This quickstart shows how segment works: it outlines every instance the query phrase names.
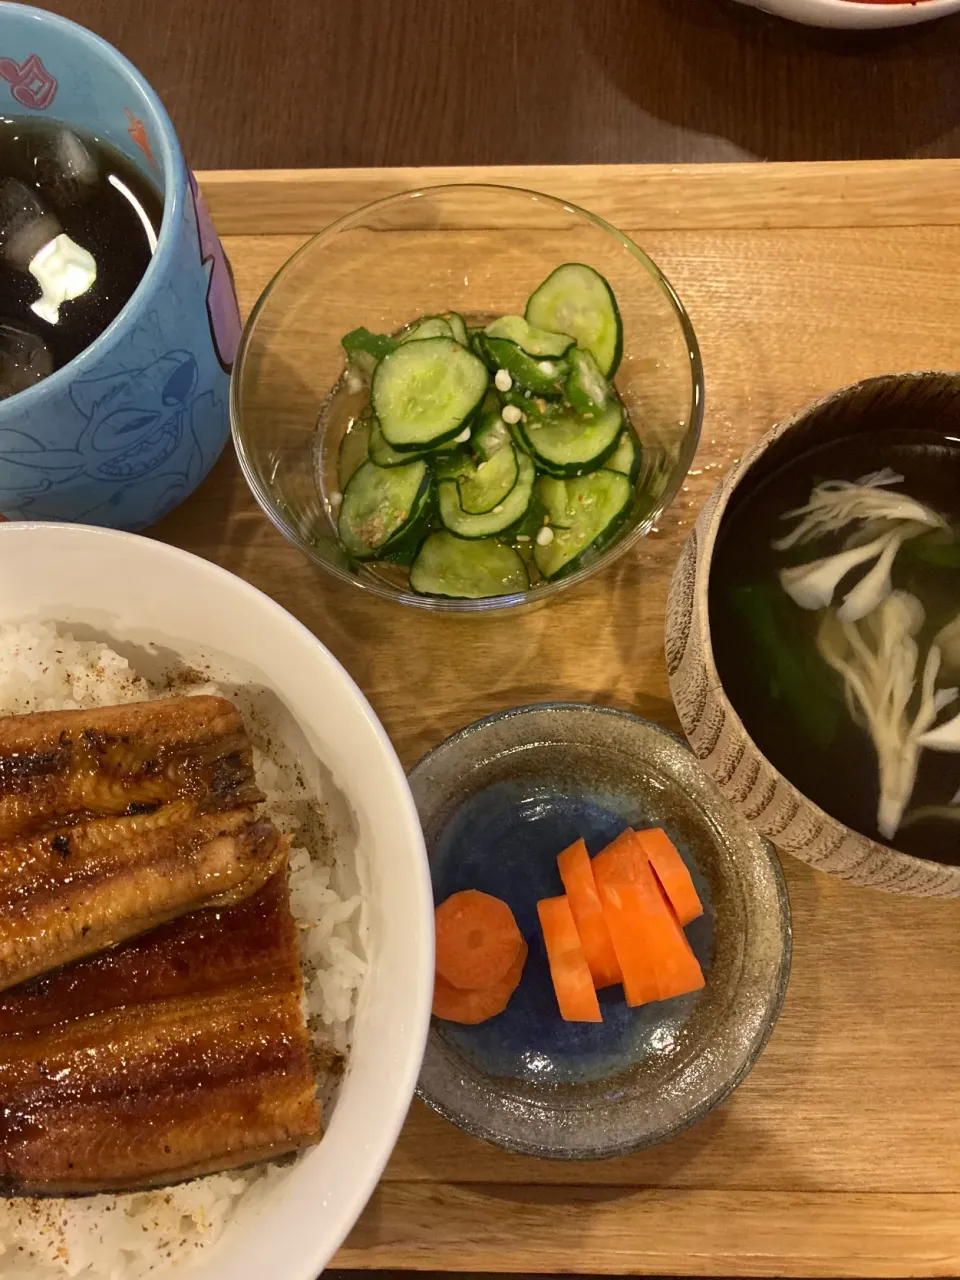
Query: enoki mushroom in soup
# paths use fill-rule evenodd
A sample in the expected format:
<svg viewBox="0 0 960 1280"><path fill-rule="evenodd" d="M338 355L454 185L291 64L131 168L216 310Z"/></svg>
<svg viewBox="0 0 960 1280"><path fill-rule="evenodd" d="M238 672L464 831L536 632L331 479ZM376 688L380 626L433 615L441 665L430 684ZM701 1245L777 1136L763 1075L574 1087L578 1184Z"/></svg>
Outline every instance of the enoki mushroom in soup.
<svg viewBox="0 0 960 1280"><path fill-rule="evenodd" d="M711 579L710 615L714 652L723 686L757 746L796 787L844 824L912 854L960 864L960 544L960 442L950 436L913 427L837 439L792 460L734 500L720 530Z"/></svg>
<svg viewBox="0 0 960 1280"><path fill-rule="evenodd" d="M921 749L925 746L937 746L942 729L931 730L940 712L957 699L957 688L936 688L942 653L935 644L930 647L920 668L917 637L924 623L924 610L918 599L905 592L892 592L859 623L842 619L839 611L826 611L816 639L820 655L843 677L846 705L855 722L868 731L877 755L879 774L877 829L888 840L895 836L914 788ZM956 733L958 751L960 747L960 732Z"/></svg>

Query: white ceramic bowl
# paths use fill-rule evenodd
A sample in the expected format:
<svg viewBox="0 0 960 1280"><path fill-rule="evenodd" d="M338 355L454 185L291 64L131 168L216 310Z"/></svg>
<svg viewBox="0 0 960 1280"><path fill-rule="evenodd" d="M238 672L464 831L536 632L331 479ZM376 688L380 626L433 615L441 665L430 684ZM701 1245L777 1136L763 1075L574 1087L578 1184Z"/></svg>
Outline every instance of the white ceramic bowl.
<svg viewBox="0 0 960 1280"><path fill-rule="evenodd" d="M920 0L916 3L883 4L877 3L859 3L854 0L739 0L753 7L808 25L837 28L877 29L917 24L960 11L960 0Z"/></svg>
<svg viewBox="0 0 960 1280"><path fill-rule="evenodd" d="M380 723L356 685L316 638L274 602L243 581L197 557L141 537L97 528L60 524L0 523L0 622L52 620L109 643L149 676L170 665L171 656L209 667L217 681L253 690L253 710L272 736L296 751L307 776L334 793L334 820L359 851L358 874L367 899L367 950L370 966L361 995L348 1068L328 1131L259 1207L241 1206L219 1242L189 1276L196 1280L313 1280L339 1247L365 1205L390 1154L413 1095L429 1022L433 967L432 893L420 825L401 765Z"/></svg>

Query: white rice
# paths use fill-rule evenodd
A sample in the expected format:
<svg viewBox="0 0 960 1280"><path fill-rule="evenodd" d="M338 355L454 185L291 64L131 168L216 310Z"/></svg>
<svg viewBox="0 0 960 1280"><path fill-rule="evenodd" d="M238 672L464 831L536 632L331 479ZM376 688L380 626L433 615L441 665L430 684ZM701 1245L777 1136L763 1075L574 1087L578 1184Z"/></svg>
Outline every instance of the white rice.
<svg viewBox="0 0 960 1280"><path fill-rule="evenodd" d="M262 1194L267 1184L288 1175L290 1166L272 1164L241 1172L217 1174L154 1192L62 1199L0 1199L0 1276L5 1280L52 1280L56 1277L78 1277L82 1280L130 1280L184 1269L218 1239L241 1197ZM360 896L339 893L341 869L329 853L329 842L312 836L323 829L324 798L309 795L294 761L284 761L271 743L259 739L252 723L258 783L267 797L265 808L280 830L294 835L289 874L292 912L298 923L308 1022L315 1046L347 1053L356 1001L366 967L359 940ZM169 685L154 687L132 670L127 660L99 641L78 639L48 623L28 626L0 626L0 715L111 705L169 694ZM219 692L214 685L183 677L176 680L176 693ZM336 1100L328 1081L318 1081L327 1113Z"/></svg>

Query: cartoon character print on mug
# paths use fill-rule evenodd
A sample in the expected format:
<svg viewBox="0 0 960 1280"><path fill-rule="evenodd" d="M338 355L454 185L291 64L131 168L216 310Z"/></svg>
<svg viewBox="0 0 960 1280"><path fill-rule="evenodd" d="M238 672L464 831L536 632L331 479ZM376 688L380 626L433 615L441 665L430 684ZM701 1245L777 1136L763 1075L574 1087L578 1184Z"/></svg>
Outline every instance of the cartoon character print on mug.
<svg viewBox="0 0 960 1280"><path fill-rule="evenodd" d="M10 109L36 111L98 131L163 187L167 212L154 261L117 321L73 362L27 391L0 402L0 513L9 518L78 521L134 530L148 526L170 511L200 483L219 455L229 435L229 377L242 328L229 267L193 177L186 166L161 105L133 68L102 42L54 15L20 28L16 5L0 15L0 101L10 94ZM39 34L49 42L39 49L25 44ZM91 74L99 86L95 103L88 90Z"/></svg>
<svg viewBox="0 0 960 1280"><path fill-rule="evenodd" d="M161 518L192 491L213 465L226 439L228 381L241 331L236 299L223 251L208 219L206 231L192 199L185 202L184 215L192 224L190 237L183 240L183 269L173 266L154 307L124 343L112 372L78 376L68 390L77 435L72 448L51 447L34 431L29 410L22 425L12 418L0 425L0 508L10 519L53 518L132 529L143 528ZM206 316L206 328L189 347L167 347L173 317Z"/></svg>

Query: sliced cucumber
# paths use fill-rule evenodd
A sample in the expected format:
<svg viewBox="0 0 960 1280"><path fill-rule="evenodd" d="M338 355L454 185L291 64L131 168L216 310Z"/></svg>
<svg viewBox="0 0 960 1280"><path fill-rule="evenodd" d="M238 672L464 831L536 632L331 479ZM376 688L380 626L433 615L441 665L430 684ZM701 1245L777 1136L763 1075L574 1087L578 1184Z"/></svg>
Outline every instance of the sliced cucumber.
<svg viewBox="0 0 960 1280"><path fill-rule="evenodd" d="M338 483L341 494L357 469L368 458L371 429L370 420L363 418L357 418L351 424L341 441L338 454Z"/></svg>
<svg viewBox="0 0 960 1280"><path fill-rule="evenodd" d="M521 521L511 528L508 535L512 544L517 546L518 550L525 560L532 559L532 550L535 537L544 523L545 509L537 495L538 484L535 484L533 497L527 511Z"/></svg>
<svg viewBox="0 0 960 1280"><path fill-rule="evenodd" d="M482 459L488 457L490 448L499 447L500 440L507 439L517 452L532 456L529 448L518 425L509 425L504 423L498 412L484 416L488 426L476 434L475 446Z"/></svg>
<svg viewBox="0 0 960 1280"><path fill-rule="evenodd" d="M640 472L642 460L642 445L630 425L625 423L615 450L603 465L608 469L626 475L631 484L635 484Z"/></svg>
<svg viewBox="0 0 960 1280"><path fill-rule="evenodd" d="M439 484L439 519L446 529L460 538L469 539L485 538L502 532L523 518L532 498L536 473L532 461L523 453L517 453L509 446L517 468L517 478L511 490L503 500L485 513L471 514L461 506L459 482L455 480L441 480ZM483 465L490 467L495 465L493 460Z"/></svg>
<svg viewBox="0 0 960 1280"><path fill-rule="evenodd" d="M381 360L375 371L372 388L372 404L386 442L401 451L420 450L438 445L460 433L482 402L488 387L488 370L480 359L452 338L437 337L406 342Z"/></svg>
<svg viewBox="0 0 960 1280"><path fill-rule="evenodd" d="M421 523L407 534L391 542L388 547L377 556L377 562L397 565L409 569L415 558L422 543L424 530Z"/></svg>
<svg viewBox="0 0 960 1280"><path fill-rule="evenodd" d="M371 419L369 453L371 459L377 466L388 468L407 465L416 458L411 458L410 453L403 453L393 449L391 445L385 440L378 421L375 417Z"/></svg>
<svg viewBox="0 0 960 1280"><path fill-rule="evenodd" d="M488 460L479 460L466 453L459 453L437 463L436 477L439 482L452 482L457 485L459 507L468 515L483 515L500 505L512 491L519 477L519 465L512 443Z"/></svg>
<svg viewBox="0 0 960 1280"><path fill-rule="evenodd" d="M511 594L527 590L530 584L527 570L515 549L493 539L466 541L443 530L428 535L410 569L410 585L417 594L477 599Z"/></svg>
<svg viewBox="0 0 960 1280"><path fill-rule="evenodd" d="M444 316L427 316L419 319L406 328L397 340L398 344L404 344L411 341L440 337L455 338L452 326Z"/></svg>
<svg viewBox="0 0 960 1280"><path fill-rule="evenodd" d="M570 374L566 382L565 395L575 410L580 414L599 413L605 409L612 396L611 387L601 373L591 353L578 347L573 349L568 356Z"/></svg>
<svg viewBox="0 0 960 1280"><path fill-rule="evenodd" d="M549 522L553 527L570 528L574 524L575 514L570 504L572 499L565 480L544 475L539 478L536 485L536 493L539 501L549 518Z"/></svg>
<svg viewBox="0 0 960 1280"><path fill-rule="evenodd" d="M628 513L634 491L626 476L616 472L601 470L588 475L563 482L566 493L560 505L556 490L549 490L549 479L538 481L538 495L550 514L552 539L543 543L535 541L534 561L541 574L549 580L575 570L587 551L599 552L611 539ZM554 513L562 519L573 519L569 525L553 522Z"/></svg>
<svg viewBox="0 0 960 1280"><path fill-rule="evenodd" d="M487 363L494 370L505 369L514 384L544 396L559 396L563 394L564 383L570 367L562 356L550 359L530 356L513 342L508 339L485 336L482 340L482 351Z"/></svg>
<svg viewBox="0 0 960 1280"><path fill-rule="evenodd" d="M520 424L522 434L538 466L549 474L562 477L581 475L599 468L616 448L622 425L622 410L619 402L614 401L601 413L591 419L568 413L541 420L530 418Z"/></svg>
<svg viewBox="0 0 960 1280"><path fill-rule="evenodd" d="M371 459L377 466L388 468L406 465L421 455L412 456L409 452L404 453L393 449L391 445L385 440L377 417L372 417L370 425L369 454Z"/></svg>
<svg viewBox="0 0 960 1280"><path fill-rule="evenodd" d="M445 312L442 316L449 326L454 339L464 346L468 346L469 342L467 326L461 315L456 312Z"/></svg>
<svg viewBox="0 0 960 1280"><path fill-rule="evenodd" d="M622 355L622 323L614 294L606 280L591 267L578 263L568 263L557 268L530 297L526 306L525 317L530 324L549 330L573 335L578 346L592 354L602 375L609 378L615 373Z"/></svg>
<svg viewBox="0 0 960 1280"><path fill-rule="evenodd" d="M425 517L432 481L428 466L422 461L416 461L405 466L388 469L379 467L369 460L360 465L345 487L338 520L338 534L345 549L356 558L365 559L376 556L413 529Z"/></svg>
<svg viewBox="0 0 960 1280"><path fill-rule="evenodd" d="M511 315L505 315L497 318L485 327L484 333L487 337L505 339L512 342L528 355L541 359L560 358L574 345L575 339L571 336L558 330L548 331L544 328L540 328L523 317Z"/></svg>
<svg viewBox="0 0 960 1280"><path fill-rule="evenodd" d="M506 445L512 444L512 439L509 430L498 411L494 410L484 411L480 420L473 431L473 447L481 460L486 461Z"/></svg>
<svg viewBox="0 0 960 1280"><path fill-rule="evenodd" d="M369 419L369 456L376 465L383 467L392 467L406 465L413 461L421 458L438 460L457 450L458 446L455 438L431 449L402 452L394 449L384 438L379 422L374 416Z"/></svg>
<svg viewBox="0 0 960 1280"><path fill-rule="evenodd" d="M514 488L519 478L519 467L515 450L506 427L498 416L474 433L474 447L479 457L464 456L455 466L448 462L438 469L438 479L455 479L459 493L459 505L467 515L481 515L491 511L505 501Z"/></svg>

